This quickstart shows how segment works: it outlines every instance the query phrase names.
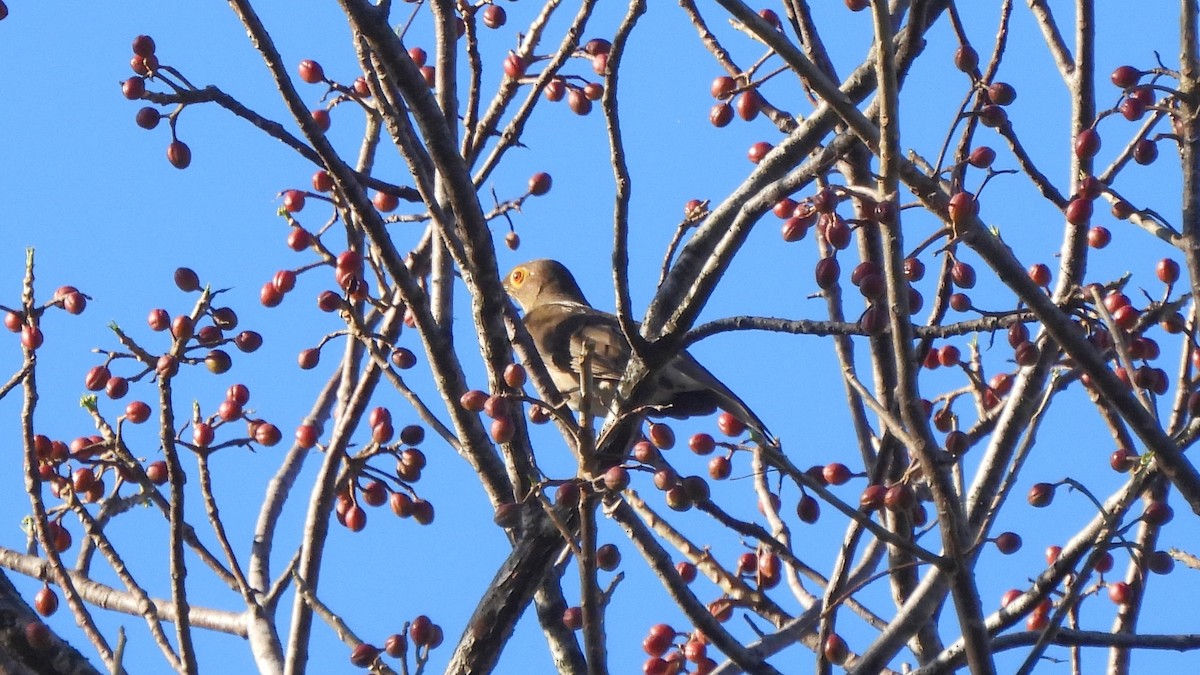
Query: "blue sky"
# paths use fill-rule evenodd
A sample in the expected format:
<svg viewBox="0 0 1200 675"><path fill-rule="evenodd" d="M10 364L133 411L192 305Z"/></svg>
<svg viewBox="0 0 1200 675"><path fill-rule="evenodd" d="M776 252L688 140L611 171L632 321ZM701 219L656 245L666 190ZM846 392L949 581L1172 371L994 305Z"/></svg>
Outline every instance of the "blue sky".
<svg viewBox="0 0 1200 675"><path fill-rule="evenodd" d="M220 377L197 371L180 376L181 401L213 410L233 381L250 385L254 407L290 435L335 359L308 373L295 368L295 354L338 327L336 318L314 311L314 297L333 283L325 269L305 274L280 308L258 307L258 290L276 271L310 262L285 248L286 224L276 214L280 190L307 186L314 167L287 148L213 105L185 109L178 130L193 151L192 167L180 172L166 163L167 127L145 132L132 122L139 104L120 96L132 37L143 32L156 38L159 57L199 85L215 84L267 116L290 124L262 64L232 13L222 4L168 2L150 11L138 3L83 4L65 12L51 3L14 3L0 29L0 82L9 93L0 109L0 304L18 302L25 247L37 250L39 295L44 298L61 284L74 284L95 298L81 317L47 314L38 430L66 440L93 431L78 403L84 372L100 358L87 350L116 346L105 326L113 320L152 347L166 344L145 328L144 316L154 306L185 312L193 302L170 284L172 269L186 264L226 294L245 326L263 333L267 345ZM633 180L631 276L637 312L651 299L663 252L690 198L722 200L752 168L744 153L755 140L779 141L779 133L763 119L718 130L708 125L709 81L719 73L676 5L654 2L633 40L621 97ZM429 440L430 468L419 487L438 508L436 525L424 528L376 510L363 534L332 529L322 599L345 613L359 635L377 644L420 612L443 624L450 644L508 548L476 480L449 449ZM575 116L562 105L543 105L524 140L486 187L484 198L519 194L534 171L552 172L555 187L513 217L523 246L498 253L503 268L531 258L554 257L570 265L594 305L612 307L609 265L613 182L601 115ZM758 411L802 466L857 458L830 343L815 337L740 334L715 337L692 348L694 354ZM812 299L813 240L785 245L768 214L705 309L704 320L736 314L820 318L825 303ZM999 74L1020 92L1009 112L1022 139L1053 180L1066 184L1067 97L1025 8L1014 11L1010 56ZM1114 490L1121 479L1105 467L1112 446L1080 391L1072 391L1047 420L1021 484L1082 474L1098 495ZM933 157L968 83L960 73L945 74L954 46L945 23L930 34L928 53L905 85L905 145ZM987 556L980 568L985 607L1038 572L1044 546L1060 542L1090 515L1084 499L1060 494L1053 511L1039 512L1017 503L997 526L1021 531L1026 547L1012 557ZM1118 100L1106 74L1125 61L1149 68L1156 48L1171 67L1177 36L1167 3L1100 3L1100 100ZM316 58L331 76L350 83L355 67L347 27L330 3L301 2L259 8L287 63ZM653 622L684 623L626 545L626 579L614 599L608 626L613 672L630 672L642 662L641 638ZM982 214L1025 261L1055 263L1059 218L1020 177L1001 177ZM264 486L281 449L216 457L222 509L244 552ZM1108 222L1116 243L1091 257L1089 280L1108 280L1133 271L1135 285L1156 296L1153 263L1170 250L1124 223ZM165 526L150 513L136 513L114 534L142 564L134 572L158 595L167 595ZM1164 146L1159 164L1124 175L1119 188L1177 223L1175 154ZM842 75L858 63L869 41L869 16L816 2ZM1147 632L1178 630L1176 606L1198 598L1187 571L1181 569L1156 584L1142 627ZM521 626L498 672L538 672L550 668L531 616ZM828 516L815 526L792 525L794 535L825 572L841 540L844 520ZM138 617L105 618L110 636L119 623L131 632L131 669L149 673L162 666ZM9 499L0 502L0 542L21 548L20 517L28 511L15 471L9 471ZM968 33L982 52L990 47L998 3L962 3ZM201 661L251 670L248 654L236 638L205 637ZM325 627L317 627L311 672L345 671L347 653ZM741 546L693 512L679 521L731 562ZM539 465L556 478L574 475L571 463L552 434L538 436ZM347 106L334 111L332 138L349 155L355 151L361 117ZM715 490L732 513L753 518L754 505L745 480ZM793 81L783 74L765 92L801 113L808 111ZM1114 157L1134 125L1107 120L1101 160ZM624 8L606 4L586 34L610 37ZM507 30L483 33L483 49L494 65L514 40ZM1195 523L1180 517L1164 534L1163 547L1196 541ZM232 609L237 598L197 578L196 600ZM379 174L402 185L407 179L400 159L385 146L380 153ZM972 296L993 309L1011 306L1012 298L984 280ZM1103 596L1085 605L1090 628L1107 628L1113 608ZM19 400L0 400L0 432L15 440ZM298 495L278 550L295 544L306 497ZM720 27L739 64L752 63L759 51ZM906 238L918 242L937 226L925 216L906 218ZM1138 667L1192 663L1187 655L1139 655ZM536 3L505 3L513 27L529 21ZM472 346L466 297L455 308L464 348ZM14 337L0 355L0 369L11 373L21 357ZM922 382L932 392L963 383L941 370ZM861 649L869 635L849 619L843 622L852 649ZM677 436L715 428L711 419L676 425ZM50 623L83 646L64 610ZM312 200L300 220L316 225L328 214ZM704 461L675 451L675 462L703 474ZM397 418L412 421L395 395L382 394ZM316 108L324 88L300 84L302 94ZM1177 349L1164 342L1164 368L1172 372ZM406 246L420 234L397 225L397 240ZM148 430L141 429L144 457L157 454ZM420 19L409 43L429 46ZM622 534L604 523L603 536L622 545ZM478 358L466 357L468 372L481 379ZM641 491L656 505L662 502L647 482ZM444 646L432 659L438 669L451 650ZM1001 146L991 131L981 131L979 141ZM799 673L811 667L806 652L795 661ZM994 368L1004 368L1002 353L988 354ZM1015 166L1003 150L996 166ZM154 398L145 385L130 397ZM886 588L871 596L886 608ZM37 584L15 579L31 596ZM860 482L841 489L853 500Z"/></svg>

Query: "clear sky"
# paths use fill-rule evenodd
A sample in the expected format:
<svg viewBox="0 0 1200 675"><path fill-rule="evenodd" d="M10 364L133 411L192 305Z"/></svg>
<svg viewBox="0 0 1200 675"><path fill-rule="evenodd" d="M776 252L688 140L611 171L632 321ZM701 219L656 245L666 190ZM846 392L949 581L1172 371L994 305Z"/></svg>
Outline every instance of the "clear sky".
<svg viewBox="0 0 1200 675"><path fill-rule="evenodd" d="M263 333L267 345L220 377L196 369L180 376L181 403L213 411L230 383L246 382L255 408L290 436L335 359L308 373L295 368L295 355L338 327L337 318L315 311L315 296L333 284L327 269L305 274L280 308L258 306L258 289L278 270L311 262L285 248L286 224L276 213L280 190L307 187L315 166L216 106L191 106L180 116L179 135L193 150L192 166L180 172L166 162L167 126L146 132L133 123L139 104L121 98L133 37L144 32L157 40L159 58L199 85L215 84L261 113L295 128L233 13L222 3L51 3L12 2L0 29L0 158L0 304L18 304L25 247L37 250L39 297L72 283L94 298L84 315L46 314L38 430L65 441L93 430L79 403L84 372L101 358L88 350L117 346L105 325L114 321L154 349L166 342L144 326L149 309L189 310L193 301L171 285L171 270L185 264L226 294L245 326ZM755 140L779 141L780 134L764 119L716 130L708 123L709 83L719 72L675 3L653 3L632 41L620 101L634 183L630 280L637 313L650 301L665 248L689 198L722 200L752 169L744 153ZM362 534L332 528L321 594L364 639L378 644L417 614L428 614L445 628L447 644L432 657L437 671L508 546L472 473L448 448L432 439L424 446L431 464L418 488L437 506L435 526L422 528L377 509ZM481 195L516 196L536 170L553 173L554 189L512 216L523 246L498 253L502 268L540 256L560 259L573 269L593 305L613 307L609 261L613 186L602 116L577 117L562 104L539 108L520 151L514 151ZM691 351L758 412L801 466L841 460L859 469L831 343L820 338L741 333L708 339ZM811 240L785 245L770 214L754 233L705 311L704 320L738 314L822 319L812 271L817 255ZM1009 113L1023 141L1052 180L1066 186L1067 96L1025 7L1015 9L1009 56L999 74L1019 91ZM1082 393L1074 389L1048 418L1020 484L1084 476L1097 495L1107 495L1121 480L1105 466L1112 444ZM1177 38L1172 9L1161 3L1098 3L1101 54L1097 77L1102 106L1119 99L1106 74L1123 62L1151 68L1155 51L1173 68ZM1021 532L1026 546L1013 557L986 556L980 567L985 608L1041 570L1044 547L1062 541L1091 515L1085 499L1062 493L1049 512L1014 504L997 527ZM934 157L968 82L948 67L955 44L945 21L929 35L928 53L905 85L904 146ZM287 63L316 58L331 77L350 83L355 69L348 28L332 3L261 3L260 11ZM641 639L654 622L685 623L615 527L603 523L602 536L623 546L628 562L609 614L613 672L632 672L642 664ZM988 188L1006 197L985 202L983 215L1025 261L1055 264L1060 220L1021 176L1005 176ZM219 498L238 551L244 554L265 484L282 449L222 452L215 460ZM1088 280L1105 281L1133 271L1133 288L1162 293L1152 276L1154 262L1172 251L1131 226L1113 221L1114 245L1092 256ZM158 597L168 596L166 530L157 515L129 513L113 534L138 564L133 571ZM0 507L0 544L21 549L20 519L29 509L16 468L19 399L0 400L0 432L13 450ZM830 0L817 10L841 75L858 64L870 39L870 19ZM1164 143L1158 165L1123 175L1120 189L1178 222L1176 154ZM1147 632L1181 631L1179 607L1200 599L1190 571L1155 578L1141 629ZM829 514L814 526L793 523L793 534L808 559L827 573L846 523ZM498 673L546 672L551 668L532 615L522 622ZM155 672L163 667L139 617L107 616L101 624L112 639L119 624L130 633L129 664L133 672ZM250 672L253 664L239 639L202 637L201 665ZM982 52L991 47L1000 2L961 3L969 35ZM347 653L327 627L316 627L310 672L348 671ZM693 512L679 521L730 563L743 547ZM551 431L537 437L538 464L555 478L573 476L572 464ZM332 139L353 156L362 115L346 106L334 110ZM238 599L196 567L193 602L235 609ZM303 480L285 519L277 569L297 539L308 489ZM754 504L746 480L713 491L737 515L754 518ZM794 81L786 74L767 84L765 92L798 113L809 109ZM507 29L482 35L492 78L514 34ZM1135 125L1107 120L1101 160L1114 158ZM586 36L611 37L624 8L604 2ZM1165 531L1161 548L1196 542L1196 521L1180 517ZM1114 610L1102 595L1085 604L1086 627L1107 630ZM1195 663L1195 655L1138 655L1141 673ZM1010 309L1012 298L984 279L973 295L980 306ZM397 154L384 146L378 175L401 185L410 182ZM759 51L719 26L740 64L752 63ZM527 25L538 3L503 3L512 26ZM91 655L65 608L49 622ZM937 227L927 216L906 219L906 238L918 242ZM15 335L0 352L0 371L11 374L21 359ZM455 308L465 349L474 344L466 297ZM931 393L964 383L941 370L922 382ZM862 649L870 634L852 619L843 622L852 649ZM678 438L716 428L711 418L676 425ZM414 420L395 394L378 401L405 422ZM141 456L159 455L148 429L137 429ZM329 214L312 201L300 219L314 227ZM397 242L406 247L420 234L412 225L395 225ZM423 12L407 43L429 47ZM703 474L704 461L675 451L675 462ZM795 653L790 673L810 670L810 654ZM1164 368L1173 373L1178 350L1164 341ZM297 83L315 108L324 88ZM646 481L637 487L657 506L662 499ZM466 357L467 370L482 384L478 358ZM856 499L860 481L840 489L847 500ZM567 573L567 597L577 595L574 569ZM984 129L978 142L1002 146L995 134ZM999 168L1015 167L1011 154L1000 149ZM150 388L141 384L130 396L154 400ZM888 591L881 583L874 600L886 609ZM38 584L12 577L31 597ZM751 640L752 632L738 619L737 634ZM992 369L1012 367L993 354Z"/></svg>

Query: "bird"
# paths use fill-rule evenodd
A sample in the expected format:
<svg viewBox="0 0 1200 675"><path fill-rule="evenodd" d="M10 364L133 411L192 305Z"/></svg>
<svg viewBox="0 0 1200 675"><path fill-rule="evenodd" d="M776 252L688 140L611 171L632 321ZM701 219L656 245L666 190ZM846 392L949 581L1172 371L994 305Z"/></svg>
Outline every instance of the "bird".
<svg viewBox="0 0 1200 675"><path fill-rule="evenodd" d="M571 272L560 261L540 259L517 265L503 279L502 286L523 312L523 322L554 383L571 409L602 419L618 407L617 391L633 352L616 316L593 308L588 302ZM720 408L736 417L753 432L768 440L773 438L764 424L735 393L685 351L681 351L655 372L646 399L637 403L648 406L651 416L681 418L713 414ZM582 412L581 361L586 346L588 350L593 392L590 408Z"/></svg>

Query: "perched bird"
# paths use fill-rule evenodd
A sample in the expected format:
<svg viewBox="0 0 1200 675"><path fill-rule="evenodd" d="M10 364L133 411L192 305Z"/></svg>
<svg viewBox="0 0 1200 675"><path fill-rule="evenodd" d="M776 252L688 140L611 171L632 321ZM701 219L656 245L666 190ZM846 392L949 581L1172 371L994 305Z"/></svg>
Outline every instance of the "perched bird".
<svg viewBox="0 0 1200 675"><path fill-rule="evenodd" d="M585 346L589 345L593 400L588 413L601 419L617 407L614 398L632 352L616 316L591 308L568 268L556 261L543 258L517 266L503 279L503 286L524 312L523 321L556 386L572 409L579 411L581 406L581 359ZM732 391L684 350L662 366L655 375L646 400L638 402L655 408L651 415L681 418L711 414L722 409L737 417L750 429L768 439L772 438L761 420Z"/></svg>

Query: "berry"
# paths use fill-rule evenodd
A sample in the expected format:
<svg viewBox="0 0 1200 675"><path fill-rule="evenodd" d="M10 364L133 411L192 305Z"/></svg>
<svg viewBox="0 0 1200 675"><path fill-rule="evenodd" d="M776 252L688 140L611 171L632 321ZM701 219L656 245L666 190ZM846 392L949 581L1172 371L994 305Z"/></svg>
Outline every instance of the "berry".
<svg viewBox="0 0 1200 675"><path fill-rule="evenodd" d="M1095 156L1101 148L1101 138L1098 132L1094 128L1089 128L1080 132L1076 139L1074 147L1076 156L1082 159L1089 159Z"/></svg>
<svg viewBox="0 0 1200 675"><path fill-rule="evenodd" d="M284 209L290 213L297 213L303 210L305 203L305 195L302 191L296 190L289 190L284 193L283 202Z"/></svg>
<svg viewBox="0 0 1200 675"><path fill-rule="evenodd" d="M1054 495L1055 489L1054 485L1047 483L1038 483L1032 486L1027 496L1028 503L1034 507L1041 508L1047 506L1052 502Z"/></svg>
<svg viewBox="0 0 1200 675"><path fill-rule="evenodd" d="M189 147L181 141L175 140L168 145L167 152L167 157L170 164L179 169L185 169L190 165L191 159L191 152Z"/></svg>
<svg viewBox="0 0 1200 675"><path fill-rule="evenodd" d="M122 83L122 93L125 98L131 100L136 100L142 98L146 90L144 77L136 76L127 80Z"/></svg>
<svg viewBox="0 0 1200 675"><path fill-rule="evenodd" d="M490 4L484 8L482 19L485 26L492 29L497 29L505 25L507 20L506 11L500 5Z"/></svg>
<svg viewBox="0 0 1200 675"><path fill-rule="evenodd" d="M313 84L324 81L325 75L322 66L314 60L306 59L300 62L298 66L298 72L301 79L306 83Z"/></svg>
<svg viewBox="0 0 1200 675"><path fill-rule="evenodd" d="M1129 65L1122 65L1115 69L1111 76L1111 80L1114 85L1122 89L1129 89L1137 84L1142 74L1141 71Z"/></svg>
<svg viewBox="0 0 1200 675"><path fill-rule="evenodd" d="M1103 249L1111 242L1112 236L1110 231L1106 228L1102 226L1094 226L1088 229L1087 238L1089 246L1096 249Z"/></svg>
<svg viewBox="0 0 1200 675"><path fill-rule="evenodd" d="M719 128L725 127L732 121L734 114L733 107L726 103L716 103L710 110L709 120L712 125Z"/></svg>
<svg viewBox="0 0 1200 675"><path fill-rule="evenodd" d="M1005 106L1009 105L1015 100L1017 93L1014 87L1008 83L1000 82L995 82L988 87L988 97L995 105Z"/></svg>
<svg viewBox="0 0 1200 675"><path fill-rule="evenodd" d="M503 62L503 72L510 78L516 79L521 77L525 74L525 70L527 66L524 59L515 53L509 51Z"/></svg>
<svg viewBox="0 0 1200 675"><path fill-rule="evenodd" d="M528 188L529 194L533 196L541 196L546 194L550 191L552 184L552 177L547 172L540 172L535 174L529 179Z"/></svg>
<svg viewBox="0 0 1200 675"><path fill-rule="evenodd" d="M964 44L957 49L954 58L955 65L960 71L970 74L977 69L979 57L975 49L969 45Z"/></svg>
<svg viewBox="0 0 1200 675"><path fill-rule="evenodd" d="M1156 264L1156 275L1162 283L1173 284L1179 279L1180 271L1180 267L1177 262L1169 258L1164 258Z"/></svg>
<svg viewBox="0 0 1200 675"><path fill-rule="evenodd" d="M156 50L156 44L152 37L145 35L137 35L132 42L132 50L135 55L146 57L154 55Z"/></svg>

